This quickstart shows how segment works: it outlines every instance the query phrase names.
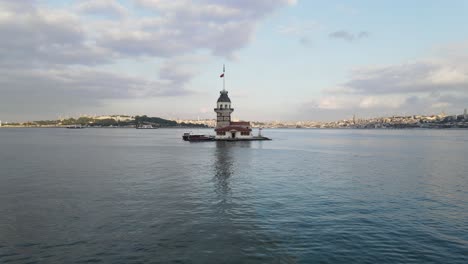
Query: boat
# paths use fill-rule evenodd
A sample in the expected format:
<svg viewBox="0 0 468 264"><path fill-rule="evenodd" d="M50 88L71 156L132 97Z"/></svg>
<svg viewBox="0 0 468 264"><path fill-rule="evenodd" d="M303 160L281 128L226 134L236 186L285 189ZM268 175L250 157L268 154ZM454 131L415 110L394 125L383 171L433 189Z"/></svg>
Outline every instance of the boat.
<svg viewBox="0 0 468 264"><path fill-rule="evenodd" d="M66 126L67 129L82 129L85 127L79 124L75 124L73 125Z"/></svg>
<svg viewBox="0 0 468 264"><path fill-rule="evenodd" d="M184 141L194 142L209 141L214 141L215 139L215 137L210 135L200 135L188 133L184 133L182 137Z"/></svg>

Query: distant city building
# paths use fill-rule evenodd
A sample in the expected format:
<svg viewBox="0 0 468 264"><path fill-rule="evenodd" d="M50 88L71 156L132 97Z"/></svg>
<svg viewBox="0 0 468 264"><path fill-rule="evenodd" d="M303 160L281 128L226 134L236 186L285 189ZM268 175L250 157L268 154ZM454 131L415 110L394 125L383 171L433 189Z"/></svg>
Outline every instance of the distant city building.
<svg viewBox="0 0 468 264"><path fill-rule="evenodd" d="M182 123L186 124L190 124L205 125L209 127L216 127L216 120L212 119L202 119L198 120L182 119L176 119L172 121L176 121L178 124L182 124Z"/></svg>
<svg viewBox="0 0 468 264"><path fill-rule="evenodd" d="M468 113L466 107L464 110L464 119L467 120L468 118Z"/></svg>
<svg viewBox="0 0 468 264"><path fill-rule="evenodd" d="M110 116L97 116L93 119L99 120L114 119Z"/></svg>
<svg viewBox="0 0 468 264"><path fill-rule="evenodd" d="M121 122L126 121L130 121L134 120L134 117L130 116L120 115L107 115L103 116L98 116L93 119L100 120L113 119L113 120Z"/></svg>

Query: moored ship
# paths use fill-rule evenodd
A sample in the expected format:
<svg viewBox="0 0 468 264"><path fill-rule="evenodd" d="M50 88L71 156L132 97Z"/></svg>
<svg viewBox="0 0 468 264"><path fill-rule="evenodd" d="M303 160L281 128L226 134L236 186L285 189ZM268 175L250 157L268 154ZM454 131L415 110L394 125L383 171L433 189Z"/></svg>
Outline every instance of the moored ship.
<svg viewBox="0 0 468 264"><path fill-rule="evenodd" d="M74 125L69 125L65 127L68 129L82 129L85 127L80 124L72 124Z"/></svg>
<svg viewBox="0 0 468 264"><path fill-rule="evenodd" d="M196 142L199 141L214 141L215 139L215 137L210 135L203 135L187 133L184 133L182 138L183 138L184 141Z"/></svg>

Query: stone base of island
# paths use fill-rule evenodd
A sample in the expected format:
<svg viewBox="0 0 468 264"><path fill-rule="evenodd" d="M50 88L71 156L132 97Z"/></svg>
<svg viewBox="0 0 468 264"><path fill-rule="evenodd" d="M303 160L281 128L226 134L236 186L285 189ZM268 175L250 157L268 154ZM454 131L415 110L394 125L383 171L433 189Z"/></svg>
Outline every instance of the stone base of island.
<svg viewBox="0 0 468 264"><path fill-rule="evenodd" d="M259 135L260 136L255 136L248 138L216 138L215 136L209 135L203 135L187 133L184 133L182 137L184 141L195 142L217 141L262 141L271 140L270 138Z"/></svg>

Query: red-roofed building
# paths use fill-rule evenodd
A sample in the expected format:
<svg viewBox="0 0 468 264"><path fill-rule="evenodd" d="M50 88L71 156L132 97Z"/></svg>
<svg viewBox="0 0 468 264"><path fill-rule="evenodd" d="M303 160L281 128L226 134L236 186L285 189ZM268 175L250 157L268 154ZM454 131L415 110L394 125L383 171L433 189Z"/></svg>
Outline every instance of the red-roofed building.
<svg viewBox="0 0 468 264"><path fill-rule="evenodd" d="M217 139L245 139L252 138L252 130L249 126L229 125L228 126L220 127L215 129Z"/></svg>
<svg viewBox="0 0 468 264"><path fill-rule="evenodd" d="M238 121L240 122L230 122L230 125L235 126L245 126L250 127L250 122L242 121Z"/></svg>

